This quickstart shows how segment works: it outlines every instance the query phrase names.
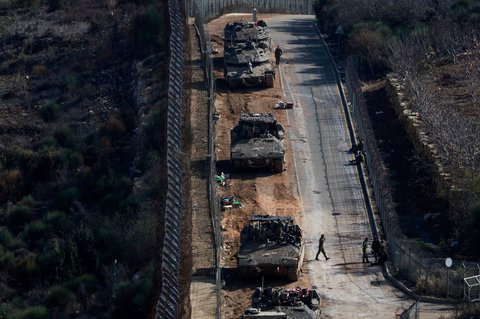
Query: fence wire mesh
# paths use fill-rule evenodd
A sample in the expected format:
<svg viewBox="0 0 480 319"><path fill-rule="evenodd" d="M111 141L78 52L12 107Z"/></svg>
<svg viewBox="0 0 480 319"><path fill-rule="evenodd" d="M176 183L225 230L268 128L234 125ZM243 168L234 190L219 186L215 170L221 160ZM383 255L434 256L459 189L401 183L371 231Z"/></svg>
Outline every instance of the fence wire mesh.
<svg viewBox="0 0 480 319"><path fill-rule="evenodd" d="M400 319L418 319L419 317L419 303L420 302L416 301L407 309L400 315Z"/></svg>
<svg viewBox="0 0 480 319"><path fill-rule="evenodd" d="M444 298L449 297L458 299L463 297L464 283L463 278L469 276L478 274L478 267L476 263L469 263L455 260L452 267L448 269L445 265L445 259L427 252L415 241L406 237L400 229L388 175L382 161L373 130L364 97L362 93L357 71L357 64L354 56L349 56L345 64L346 71L345 84L357 133L364 142L366 153L366 163L376 203L388 245L391 261L396 270L405 278L414 285L412 289L420 295L429 295Z"/></svg>
<svg viewBox="0 0 480 319"><path fill-rule="evenodd" d="M271 13L294 14L313 14L313 4L314 0L186 0L187 4L186 5L191 11L195 11L195 6L203 15L205 19L209 20L218 16L229 13L251 13L255 7L259 13ZM193 16L193 12L188 12Z"/></svg>
<svg viewBox="0 0 480 319"><path fill-rule="evenodd" d="M208 124L208 140L209 166L208 179L209 177L208 189L210 216L212 223L212 227L214 231L215 255L215 279L216 285L215 289L216 293L216 318L221 318L221 266L220 262L221 258L221 242L222 244L220 221L221 216L220 203L217 193L215 180L216 170L215 142L214 125L215 80L213 72L213 62L210 56L211 50L211 44L208 32L206 32L204 24L206 20L204 14L194 1L191 5L195 25L198 35L201 48L202 56L204 62L205 80L208 102L207 101Z"/></svg>
<svg viewBox="0 0 480 319"><path fill-rule="evenodd" d="M182 166L179 156L181 149L181 122L183 75L184 27L179 0L168 0L168 11L170 24L177 27L171 28L170 41L170 53L168 85L167 132L166 158L167 168L167 189L165 206L163 244L161 258L161 274L160 293L157 301L155 315L155 319L177 319L180 295L179 280L179 269L181 246L182 180Z"/></svg>

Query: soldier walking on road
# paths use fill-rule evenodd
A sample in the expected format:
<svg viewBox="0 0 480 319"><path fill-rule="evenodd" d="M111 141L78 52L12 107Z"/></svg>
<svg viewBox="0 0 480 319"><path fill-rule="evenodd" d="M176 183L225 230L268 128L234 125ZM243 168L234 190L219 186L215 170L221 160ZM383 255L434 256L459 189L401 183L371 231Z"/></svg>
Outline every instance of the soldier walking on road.
<svg viewBox="0 0 480 319"><path fill-rule="evenodd" d="M369 262L368 257L367 251L368 245L368 237L365 237L365 238L362 244L362 250L363 254L362 261L363 263L367 263Z"/></svg>
<svg viewBox="0 0 480 319"><path fill-rule="evenodd" d="M283 53L278 44L276 49L275 50L275 54L274 52L275 56L276 63L277 67L280 63L280 57L281 57Z"/></svg>
<svg viewBox="0 0 480 319"><path fill-rule="evenodd" d="M324 249L324 243L325 239L324 234L322 234L319 240L319 245L315 260L319 260L318 257L321 252L328 261L331 258L327 257L327 256Z"/></svg>

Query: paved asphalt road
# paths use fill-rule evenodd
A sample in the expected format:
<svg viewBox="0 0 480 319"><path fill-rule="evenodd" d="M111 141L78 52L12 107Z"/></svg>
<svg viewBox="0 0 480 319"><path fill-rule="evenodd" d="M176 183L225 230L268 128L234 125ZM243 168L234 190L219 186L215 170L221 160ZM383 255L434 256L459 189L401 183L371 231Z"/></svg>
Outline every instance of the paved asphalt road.
<svg viewBox="0 0 480 319"><path fill-rule="evenodd" d="M280 67L284 94L294 101L296 107L288 113L290 135L295 161L298 189L303 205L304 217L303 221L305 238L307 242L306 264L311 283L316 286L324 299L322 318L394 318L413 302L389 284L383 276L380 267L362 263L362 242L365 237L372 238L370 227L356 167L347 162L354 157L348 151L351 144L343 108L333 69L330 63L326 52L313 28L314 16L292 16L276 16L268 20L270 34L275 45L279 44L283 51L282 61ZM322 233L326 236L325 247L326 253L331 259L327 261L320 255L320 261L315 260L319 237Z"/></svg>

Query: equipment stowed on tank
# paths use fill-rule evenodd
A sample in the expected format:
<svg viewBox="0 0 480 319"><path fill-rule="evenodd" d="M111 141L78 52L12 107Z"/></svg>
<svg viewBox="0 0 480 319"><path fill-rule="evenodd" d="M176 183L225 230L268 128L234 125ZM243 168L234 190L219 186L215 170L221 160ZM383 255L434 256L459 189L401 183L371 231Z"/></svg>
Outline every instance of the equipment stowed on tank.
<svg viewBox="0 0 480 319"><path fill-rule="evenodd" d="M319 318L320 297L315 289L301 288L262 288L258 287L255 291L252 298L252 307L246 310L244 314L241 318L244 319L293 319L315 319Z"/></svg>
<svg viewBox="0 0 480 319"><path fill-rule="evenodd" d="M274 172L279 173L283 171L283 166L285 150L282 140L285 134L283 126L277 122L272 113L242 113L239 122L231 131L231 160L234 170L251 167L254 168L260 168L264 167L272 169Z"/></svg>
<svg viewBox="0 0 480 319"><path fill-rule="evenodd" d="M240 248L238 255L238 267L241 275L255 276L256 275L269 275L287 278L292 281L297 281L303 261L304 253L304 242L301 230L299 226L295 224L293 218L288 216L253 215L241 231Z"/></svg>

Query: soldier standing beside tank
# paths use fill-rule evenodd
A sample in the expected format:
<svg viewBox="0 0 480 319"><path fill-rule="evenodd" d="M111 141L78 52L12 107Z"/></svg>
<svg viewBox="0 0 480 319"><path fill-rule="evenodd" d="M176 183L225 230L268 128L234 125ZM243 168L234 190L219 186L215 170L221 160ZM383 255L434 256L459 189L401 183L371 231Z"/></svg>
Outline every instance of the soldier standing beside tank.
<svg viewBox="0 0 480 319"><path fill-rule="evenodd" d="M365 237L365 238L362 244L362 254L363 252L362 261L363 263L367 263L369 262L368 257L367 251L368 247L368 237Z"/></svg>
<svg viewBox="0 0 480 319"><path fill-rule="evenodd" d="M275 55L276 65L278 66L280 63L280 59L283 53L278 44L277 47L275 50Z"/></svg>
<svg viewBox="0 0 480 319"><path fill-rule="evenodd" d="M278 243L282 242L282 238L284 225L282 221L279 219L277 219L277 222L275 226L275 235Z"/></svg>
<svg viewBox="0 0 480 319"><path fill-rule="evenodd" d="M315 260L319 260L318 257L321 252L328 261L331 258L327 257L327 256L324 249L324 244L325 238L324 234L322 234L319 240L319 245Z"/></svg>

